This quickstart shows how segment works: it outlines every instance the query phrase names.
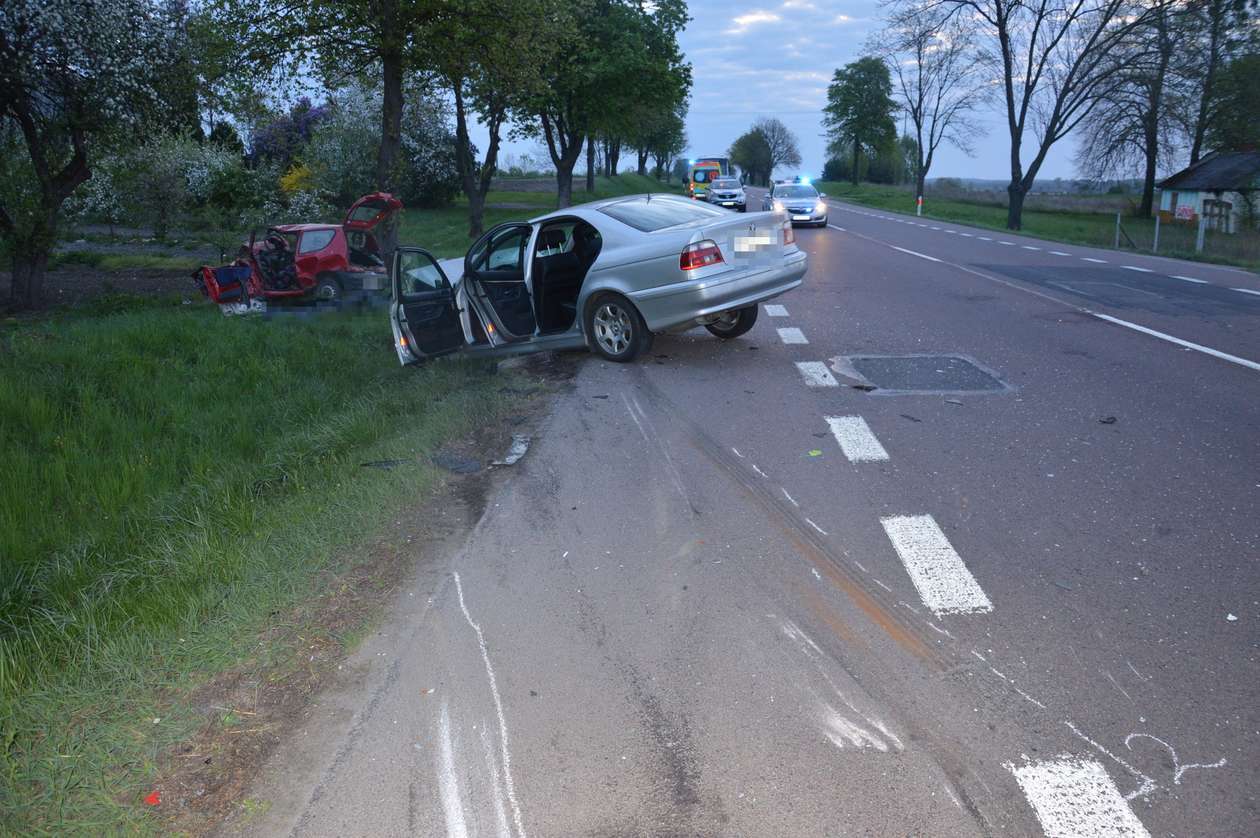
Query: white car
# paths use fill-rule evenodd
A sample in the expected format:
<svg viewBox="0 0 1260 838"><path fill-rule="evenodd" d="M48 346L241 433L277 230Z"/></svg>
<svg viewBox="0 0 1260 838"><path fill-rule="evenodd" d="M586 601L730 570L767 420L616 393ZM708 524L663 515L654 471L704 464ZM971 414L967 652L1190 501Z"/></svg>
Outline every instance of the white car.
<svg viewBox="0 0 1260 838"><path fill-rule="evenodd" d="M742 183L736 178L724 176L713 181L710 185L706 198L708 202L742 212L746 211L746 199Z"/></svg>

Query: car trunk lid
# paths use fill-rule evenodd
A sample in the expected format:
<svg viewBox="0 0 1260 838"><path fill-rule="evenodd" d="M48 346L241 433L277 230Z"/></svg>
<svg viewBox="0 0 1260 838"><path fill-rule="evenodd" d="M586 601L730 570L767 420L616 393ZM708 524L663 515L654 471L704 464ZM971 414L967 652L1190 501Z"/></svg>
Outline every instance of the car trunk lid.
<svg viewBox="0 0 1260 838"><path fill-rule="evenodd" d="M771 263L781 259L785 252L783 229L787 219L785 214L772 212L738 214L729 219L705 225L697 234L696 240L710 239L716 243L728 263L750 262L754 264Z"/></svg>
<svg viewBox="0 0 1260 838"><path fill-rule="evenodd" d="M346 230L369 232L403 208L401 201L389 193L377 192L360 197L349 209L344 224Z"/></svg>

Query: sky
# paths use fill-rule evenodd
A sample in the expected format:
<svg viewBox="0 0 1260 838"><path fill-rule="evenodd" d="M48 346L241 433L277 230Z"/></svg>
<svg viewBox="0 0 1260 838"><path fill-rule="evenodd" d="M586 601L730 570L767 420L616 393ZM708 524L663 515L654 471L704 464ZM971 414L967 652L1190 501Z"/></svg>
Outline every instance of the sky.
<svg viewBox="0 0 1260 838"><path fill-rule="evenodd" d="M690 0L691 21L679 42L693 69L693 87L687 125L689 145L684 157L724 156L731 143L759 117L776 117L797 135L802 158L800 173L818 177L826 160L821 115L833 71L862 56L864 42L881 27L880 0ZM1003 105L980 115L978 121L988 128L987 136L976 138L974 156L969 157L945 143L939 148L929 177L958 177L1009 180L1009 145ZM1076 177L1070 137L1053 147L1038 177L1044 179ZM526 153L546 159L546 152L533 143L508 143L504 151L517 157ZM634 163L623 156L623 168ZM473 140L484 147L484 137ZM797 172L776 172L780 177Z"/></svg>

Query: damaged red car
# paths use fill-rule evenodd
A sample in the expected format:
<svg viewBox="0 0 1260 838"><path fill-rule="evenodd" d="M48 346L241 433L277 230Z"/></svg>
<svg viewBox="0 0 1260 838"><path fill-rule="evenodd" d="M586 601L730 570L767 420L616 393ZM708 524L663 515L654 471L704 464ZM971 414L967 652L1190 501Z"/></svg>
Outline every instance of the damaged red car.
<svg viewBox="0 0 1260 838"><path fill-rule="evenodd" d="M401 200L388 193L378 192L361 197L350 208L343 224L302 223L270 227L260 242L253 235L232 264L218 267L203 266L192 275L204 294L217 304L250 304L256 301L286 301L311 300L334 303L382 291L386 288L386 272L376 232L392 222L403 206Z"/></svg>

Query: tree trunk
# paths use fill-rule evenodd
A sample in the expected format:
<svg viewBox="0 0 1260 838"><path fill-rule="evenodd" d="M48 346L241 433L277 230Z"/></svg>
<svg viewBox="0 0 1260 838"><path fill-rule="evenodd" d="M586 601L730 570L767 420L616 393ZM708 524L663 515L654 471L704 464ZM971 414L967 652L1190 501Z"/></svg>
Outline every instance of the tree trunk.
<svg viewBox="0 0 1260 838"><path fill-rule="evenodd" d="M649 158L649 152L640 149L636 149L637 157L637 174L640 176L647 176L647 166Z"/></svg>
<svg viewBox="0 0 1260 838"><path fill-rule="evenodd" d="M921 168L916 177L915 183L916 189L916 200L924 196L925 190L925 184L926 174Z"/></svg>
<svg viewBox="0 0 1260 838"><path fill-rule="evenodd" d="M382 52L383 87L382 128L376 171L376 186L381 191L394 192L399 171L398 160L401 144L401 119L403 103L403 58L401 49L393 49ZM397 229L395 224L387 224L382 232L381 241L382 255L388 258L397 245Z"/></svg>
<svg viewBox="0 0 1260 838"><path fill-rule="evenodd" d="M1141 218L1149 218L1152 214L1157 164L1157 127L1149 121L1144 127L1145 137L1145 153L1143 187L1140 211Z"/></svg>
<svg viewBox="0 0 1260 838"><path fill-rule="evenodd" d="M860 143L855 136L853 143L853 153L851 179L854 186L859 185Z"/></svg>
<svg viewBox="0 0 1260 838"><path fill-rule="evenodd" d="M608 170L608 176L613 177L617 175L621 150L621 139L614 139L609 141L607 154Z"/></svg>
<svg viewBox="0 0 1260 838"><path fill-rule="evenodd" d="M586 177L586 190L589 194L595 191L595 139L593 135L587 138L586 149L587 156Z"/></svg>
<svg viewBox="0 0 1260 838"><path fill-rule="evenodd" d="M568 167L558 166L556 174L558 194L557 208L566 208L572 206L572 192L573 166L571 163Z"/></svg>
<svg viewBox="0 0 1260 838"><path fill-rule="evenodd" d="M12 281L10 302L16 309L33 309L42 304L44 280L49 256L47 249L40 248L35 242L28 241L15 242L12 260Z"/></svg>
<svg viewBox="0 0 1260 838"><path fill-rule="evenodd" d="M1020 180L1013 180L1008 186L1008 213L1007 228L1011 230L1020 230L1022 225L1022 212L1025 196L1025 190Z"/></svg>

